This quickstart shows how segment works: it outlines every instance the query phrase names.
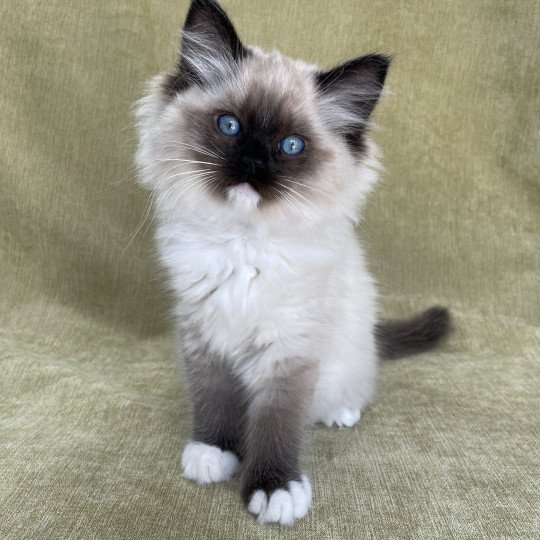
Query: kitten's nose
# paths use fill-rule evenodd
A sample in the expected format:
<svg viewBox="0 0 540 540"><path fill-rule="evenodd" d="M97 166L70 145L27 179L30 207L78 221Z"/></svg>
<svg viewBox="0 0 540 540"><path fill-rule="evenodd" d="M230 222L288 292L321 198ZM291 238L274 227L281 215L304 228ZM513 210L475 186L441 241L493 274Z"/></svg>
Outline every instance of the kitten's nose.
<svg viewBox="0 0 540 540"><path fill-rule="evenodd" d="M254 157L245 156L240 160L240 165L243 173L248 176L255 176L264 168L264 164L262 160Z"/></svg>

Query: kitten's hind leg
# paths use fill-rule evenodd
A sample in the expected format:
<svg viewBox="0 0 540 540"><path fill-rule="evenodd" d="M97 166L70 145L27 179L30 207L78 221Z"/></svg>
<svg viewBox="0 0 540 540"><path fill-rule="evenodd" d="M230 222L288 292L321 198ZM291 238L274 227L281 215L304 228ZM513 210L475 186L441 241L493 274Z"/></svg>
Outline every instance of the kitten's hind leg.
<svg viewBox="0 0 540 540"><path fill-rule="evenodd" d="M323 417L316 419L323 423L328 427L336 426L341 428L344 427L352 427L359 422L361 415L361 411L360 407L351 408L347 407L342 407L340 408L336 408L330 411Z"/></svg>
<svg viewBox="0 0 540 540"><path fill-rule="evenodd" d="M377 360L373 337L366 332L359 337L345 338L342 334L333 346L326 362L321 363L320 374L311 411L310 419L313 423L321 422L327 426L351 427L357 424L361 417L361 412L372 399L376 387L377 369Z"/></svg>
<svg viewBox="0 0 540 540"><path fill-rule="evenodd" d="M225 361L208 354L195 354L186 360L185 372L193 407L193 438L185 447L182 458L183 475L200 484L227 481L235 475L239 466L239 448L242 431L243 403L240 381L236 378Z"/></svg>

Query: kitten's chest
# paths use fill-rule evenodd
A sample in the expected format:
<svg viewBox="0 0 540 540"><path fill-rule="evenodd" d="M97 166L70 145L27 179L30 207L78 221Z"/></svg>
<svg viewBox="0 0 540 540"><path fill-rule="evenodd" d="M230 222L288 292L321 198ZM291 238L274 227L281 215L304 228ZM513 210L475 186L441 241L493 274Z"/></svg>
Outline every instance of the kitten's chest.
<svg viewBox="0 0 540 540"><path fill-rule="evenodd" d="M271 285L271 276L275 276L278 271L275 256L271 266L267 260L272 259L268 251L268 246L262 246L251 238L239 236L225 239L220 243L202 241L195 246L186 244L183 251L190 268L173 269L182 301L187 306L196 306L213 314L214 318L223 318L220 324L230 321L237 321L250 315L251 319L261 308L260 301Z"/></svg>
<svg viewBox="0 0 540 540"><path fill-rule="evenodd" d="M177 296L176 314L180 317L182 327L191 334L195 333L215 350L232 357L277 343L289 344L298 342L297 336L322 335L321 322L325 312L329 283L342 264L343 256L334 235L323 234L320 229L310 234L301 235L298 231L290 228L270 234L265 230L254 230L246 227L218 228L204 222L192 221L185 223L161 226L158 230L157 239L161 260L167 269L171 284Z"/></svg>
<svg viewBox="0 0 540 540"><path fill-rule="evenodd" d="M226 232L209 231L183 224L173 227L162 227L158 234L158 242L161 258L168 271L173 288L179 300L178 310L181 315L200 327L207 334L221 340L243 341L249 335L266 331L271 332L293 313L296 305L303 305L299 298L311 278L306 270L310 266L308 250L301 248L291 242L272 238L259 231L238 227Z"/></svg>
<svg viewBox="0 0 540 540"><path fill-rule="evenodd" d="M227 355L235 356L272 343L289 343L294 337L310 334L324 312L326 291L330 277L340 258L336 250L336 241L317 232L317 236L305 238L289 228L281 234L269 234L265 231L237 227L229 230L210 228L206 223L172 225L160 227L157 237L161 259L167 270L178 301L176 311L186 329L201 335L207 344Z"/></svg>

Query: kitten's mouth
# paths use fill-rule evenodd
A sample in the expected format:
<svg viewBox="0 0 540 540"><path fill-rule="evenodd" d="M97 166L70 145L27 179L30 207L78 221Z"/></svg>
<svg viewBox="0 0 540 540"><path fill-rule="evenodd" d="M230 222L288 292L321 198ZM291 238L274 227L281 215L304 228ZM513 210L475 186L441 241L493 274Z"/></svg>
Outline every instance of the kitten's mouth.
<svg viewBox="0 0 540 540"><path fill-rule="evenodd" d="M235 184L227 189L233 190L237 193L247 197L255 195L259 195L257 190L255 188L251 183L247 181L243 181Z"/></svg>
<svg viewBox="0 0 540 540"><path fill-rule="evenodd" d="M249 211L253 210L258 206L262 199L261 196L255 188L248 182L244 181L230 186L226 190L227 200L236 208Z"/></svg>

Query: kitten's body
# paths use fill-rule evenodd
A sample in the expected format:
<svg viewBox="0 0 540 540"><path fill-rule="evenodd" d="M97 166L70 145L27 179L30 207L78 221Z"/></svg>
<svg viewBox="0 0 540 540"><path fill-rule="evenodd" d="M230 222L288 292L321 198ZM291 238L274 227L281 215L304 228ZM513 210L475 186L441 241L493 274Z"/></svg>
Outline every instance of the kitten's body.
<svg viewBox="0 0 540 540"><path fill-rule="evenodd" d="M158 243L162 261L169 270L172 286L181 300L176 309L183 332L180 345L186 355L193 354L193 349L208 347L241 373L245 385L273 370L275 363L292 356L308 356L319 368L319 378L310 418L330 424L340 422L344 408L358 411L369 401L374 389L377 361L374 340L376 294L373 281L366 270L352 224L347 218L332 216L306 227L280 222L237 219L208 206L205 211L190 213L182 209L180 215L170 217L158 226Z"/></svg>
<svg viewBox="0 0 540 540"><path fill-rule="evenodd" d="M142 182L155 192L158 249L177 299L178 341L194 411L194 431L183 457L184 475L201 483L225 480L235 473L242 459L242 493L250 511L258 515L260 521L288 524L307 513L311 499L309 483L299 472L298 452L302 426L309 421L350 426L358 421L362 409L373 396L384 329L376 320L376 292L354 232L359 207L376 179L376 159L365 133L366 122L379 96L386 71L387 59L375 55L364 57L324 74L308 64L242 46L225 14L213 0L194 0L187 19L181 60L175 75L158 76L139 108L141 142L138 157ZM429 337L424 334L431 321L420 318L415 329L402 324L392 354L403 344L411 352L433 344L444 332L444 324ZM304 137L307 146L302 154L292 159L273 145L291 132ZM246 132L227 138L216 129L215 117L233 111ZM422 342L410 344L419 335Z"/></svg>

